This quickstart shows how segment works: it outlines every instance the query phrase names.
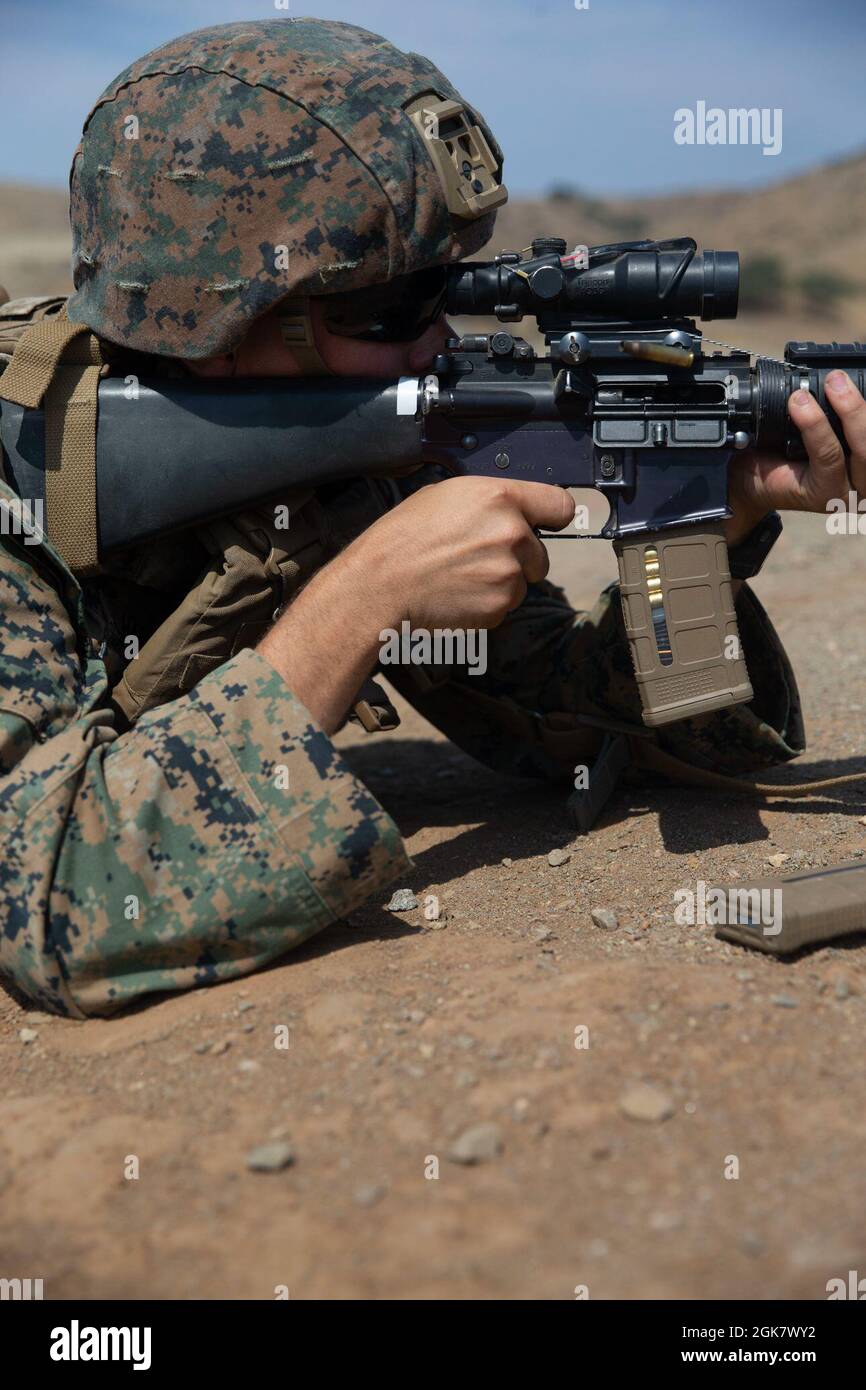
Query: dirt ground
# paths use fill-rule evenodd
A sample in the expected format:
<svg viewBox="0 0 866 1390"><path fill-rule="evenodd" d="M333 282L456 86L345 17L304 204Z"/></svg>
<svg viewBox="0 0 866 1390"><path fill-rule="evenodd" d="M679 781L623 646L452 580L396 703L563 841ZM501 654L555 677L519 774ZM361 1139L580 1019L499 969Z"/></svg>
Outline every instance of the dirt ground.
<svg viewBox="0 0 866 1390"><path fill-rule="evenodd" d="M431 929L420 908L397 916L378 901L259 977L172 998L112 1021L74 1022L27 1012L0 994L0 1276L43 1278L46 1298L275 1298L472 1298L571 1299L580 1285L594 1298L824 1298L827 1279L866 1269L866 1076L861 1062L866 999L866 937L781 963L716 940L711 929L675 925L673 890L696 881L766 873L769 854L788 853L790 866L836 864L866 851L864 795L760 806L701 791L622 789L591 836L574 838L558 795L494 776L462 756L409 711L396 735L340 737L353 761L405 830L416 867L403 886L439 897L447 913L445 929ZM788 646L802 686L810 744L806 758L778 778L865 769L862 537L829 539L819 518L793 518L757 587ZM614 571L609 548L602 542L556 549L555 574L584 605ZM251 1171L248 1154L266 1142L292 1146L293 1162L278 1171ZM655 1087L656 1119L630 1118L627 1096L639 1082ZM481 1124L479 1163L450 1158L461 1135ZM618 916L615 929L595 926L589 912L603 906ZM549 850L570 849L568 862L551 868ZM277 1026L288 1026L288 1048L274 1047ZM588 1028L588 1047L574 1046L579 1027Z"/></svg>

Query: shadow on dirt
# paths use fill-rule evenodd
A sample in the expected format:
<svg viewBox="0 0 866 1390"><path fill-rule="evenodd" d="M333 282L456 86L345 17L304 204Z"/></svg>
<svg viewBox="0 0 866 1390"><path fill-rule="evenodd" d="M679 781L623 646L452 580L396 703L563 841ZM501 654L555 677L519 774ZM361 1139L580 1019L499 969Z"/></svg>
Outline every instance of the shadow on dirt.
<svg viewBox="0 0 866 1390"><path fill-rule="evenodd" d="M426 826L471 826L449 841L415 856L431 880L439 881L506 857L526 859L581 840L566 809L571 786L509 777L491 771L451 745L424 739L391 738L387 741L342 749L346 761L388 810L407 837ZM708 789L674 786L655 775L628 773L599 817L595 828L628 823L644 814L657 814L664 846L669 853L684 855L725 845L755 843L770 838L760 814L767 806L778 812L859 816L866 812L866 761L853 758L802 762L759 773L758 780L780 786L863 771L862 791L856 784L803 799L780 796L770 800Z"/></svg>

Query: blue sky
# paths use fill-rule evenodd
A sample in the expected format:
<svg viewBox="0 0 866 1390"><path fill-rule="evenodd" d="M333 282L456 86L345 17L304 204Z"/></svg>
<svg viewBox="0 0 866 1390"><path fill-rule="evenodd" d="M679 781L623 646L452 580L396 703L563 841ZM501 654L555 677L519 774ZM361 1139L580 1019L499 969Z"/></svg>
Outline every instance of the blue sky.
<svg viewBox="0 0 866 1390"><path fill-rule="evenodd" d="M434 0L291 0L290 14L337 18L383 34L399 46L427 54L487 117L506 153L506 182L515 193L543 192L558 182L598 194L665 192L679 188L755 185L788 176L815 164L866 148L866 0L614 0L589 0L589 9L576 10L575 0ZM63 186L83 120L98 93L129 61L179 33L230 20L283 16L268 0L0 0L0 74L6 115L0 136L0 178ZM708 106L782 108L782 152L771 158L755 146L679 146L673 140L674 112L703 100Z"/></svg>

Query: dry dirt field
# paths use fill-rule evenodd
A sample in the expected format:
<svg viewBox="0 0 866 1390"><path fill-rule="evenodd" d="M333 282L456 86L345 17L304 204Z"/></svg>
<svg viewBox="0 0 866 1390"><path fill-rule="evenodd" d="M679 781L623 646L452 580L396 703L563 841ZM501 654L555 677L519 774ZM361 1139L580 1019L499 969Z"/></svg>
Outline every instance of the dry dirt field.
<svg viewBox="0 0 866 1390"><path fill-rule="evenodd" d="M866 942L854 940L782 963L715 940L711 928L676 927L671 917L675 887L766 871L767 856L787 852L793 865L831 864L865 852L864 797L757 805L698 791L623 789L590 837L574 839L557 797L479 770L410 712L397 734L341 742L406 832L416 868L404 886L440 897L448 915L445 929L432 931L419 910L396 916L377 902L259 977L167 1000L113 1021L74 1022L26 1012L4 997L0 1010L0 1274L45 1279L46 1297L271 1298L280 1284L295 1298L569 1298L580 1284L595 1298L823 1298L827 1279L866 1268L866 1089L861 1046L866 1015ZM828 539L819 519L794 519L758 588L790 649L803 689L810 740L805 771L866 770L862 596L866 568L861 537ZM611 567L602 541L556 561L577 602L588 601ZM448 1157L459 1137L476 1124L495 1125L502 1152L471 1167ZM658 1089L667 1119L641 1121L623 1113L623 1097L642 1081ZM269 1140L291 1144L295 1162L277 1173L250 1171L247 1154ZM589 917L597 906L615 911L619 926L602 930ZM289 1049L274 1048L274 1028L289 1026ZM126 1156L139 1156L140 1178L124 1178ZM555 846L572 852L559 869L546 861ZM589 1048L574 1048L577 1026L589 1028ZM731 1154L739 1158L739 1180L723 1176Z"/></svg>
<svg viewBox="0 0 866 1390"><path fill-rule="evenodd" d="M756 586L791 653L804 700L810 750L779 781L863 769L864 783L838 797L752 803L708 792L634 785L620 790L591 836L575 838L558 795L492 775L455 750L404 706L403 728L387 736L341 735L353 763L405 830L416 868L402 886L439 896L447 914L444 930L432 930L420 909L396 915L378 901L260 976L160 1002L112 1021L73 1022L26 1011L0 993L0 1276L44 1278L46 1298L272 1298L280 1285L294 1298L569 1299L584 1285L592 1298L824 1298L827 1280L866 1268L866 1077L861 1061L866 1011L866 936L779 962L718 941L710 929L674 925L673 890L703 880L766 874L769 855L787 853L789 867L832 864L866 853L866 664L862 620L866 564L863 537L829 538L819 517L793 519ZM607 545L555 549L554 574L582 607L615 572ZM775 351L801 328L773 320L737 326L735 340ZM252 1171L249 1151L268 1142L290 1146L294 1161L276 1172ZM655 1088L656 1118L632 1118L628 1095L641 1082ZM864 336L862 323L823 324L808 336ZM480 1125L474 1165L462 1162L466 1131ZM616 913L616 928L594 926L595 908ZM274 1048L277 1026L288 1025L289 1048ZM547 863L552 848L571 851L560 868ZM589 1047L575 1049L575 1028L588 1028ZM138 1179L123 1176L131 1155L139 1159Z"/></svg>

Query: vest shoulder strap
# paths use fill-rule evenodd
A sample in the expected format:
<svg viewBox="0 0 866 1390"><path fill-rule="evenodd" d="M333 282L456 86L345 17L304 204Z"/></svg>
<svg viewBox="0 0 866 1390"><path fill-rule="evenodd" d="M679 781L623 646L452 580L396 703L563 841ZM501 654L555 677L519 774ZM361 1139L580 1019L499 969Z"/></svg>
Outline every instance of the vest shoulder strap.
<svg viewBox="0 0 866 1390"><path fill-rule="evenodd" d="M57 313L32 321L15 343L12 357L0 379L0 398L28 409L45 409L45 498L47 531L53 544L74 573L84 575L98 568L98 539L96 497L96 439L98 383L106 364L103 346L84 324L70 323L63 305Z"/></svg>

